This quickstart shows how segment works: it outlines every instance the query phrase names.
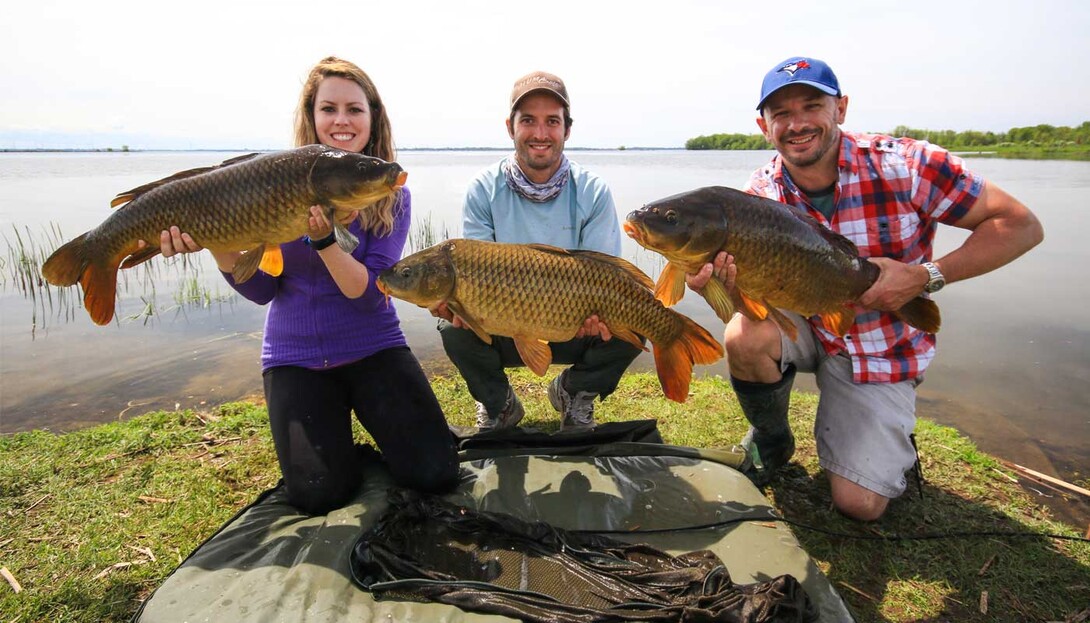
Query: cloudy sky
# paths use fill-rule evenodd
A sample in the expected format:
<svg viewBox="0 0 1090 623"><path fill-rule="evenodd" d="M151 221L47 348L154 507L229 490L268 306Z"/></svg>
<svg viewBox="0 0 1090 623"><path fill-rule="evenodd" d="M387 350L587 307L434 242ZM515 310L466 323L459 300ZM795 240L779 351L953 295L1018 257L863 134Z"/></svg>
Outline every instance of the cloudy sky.
<svg viewBox="0 0 1090 623"><path fill-rule="evenodd" d="M557 73L568 83L575 121L570 147L681 147L689 137L722 132L756 133L754 107L763 73L790 55L811 55L831 63L850 99L846 129L885 132L900 124L918 128L998 131L1028 124L1077 125L1090 119L1090 76L1081 64L1090 58L1090 4L1082 0L993 1L779 0L767 2L720 0L558 0L546 3L472 0L358 0L338 2L191 0L181 2L38 0L7 3L0 27L0 148L100 148L127 145L135 149L274 149L290 147L293 110L303 76L317 60L332 53L357 63L374 78L391 114L399 147L502 147L510 144L502 124L513 79L536 68Z"/></svg>

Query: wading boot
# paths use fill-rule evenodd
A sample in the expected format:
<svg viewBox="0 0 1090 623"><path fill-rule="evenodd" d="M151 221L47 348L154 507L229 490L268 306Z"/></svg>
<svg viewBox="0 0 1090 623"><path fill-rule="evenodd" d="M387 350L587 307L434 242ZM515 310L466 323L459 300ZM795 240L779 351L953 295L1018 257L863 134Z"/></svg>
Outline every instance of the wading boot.
<svg viewBox="0 0 1090 623"><path fill-rule="evenodd" d="M751 427L741 443L750 457L753 466L742 471L758 486L764 486L770 481L772 473L787 464L795 451L795 441L788 422L788 404L796 370L792 364L784 373L781 380L775 383L759 383L744 381L731 377L731 383L743 412Z"/></svg>

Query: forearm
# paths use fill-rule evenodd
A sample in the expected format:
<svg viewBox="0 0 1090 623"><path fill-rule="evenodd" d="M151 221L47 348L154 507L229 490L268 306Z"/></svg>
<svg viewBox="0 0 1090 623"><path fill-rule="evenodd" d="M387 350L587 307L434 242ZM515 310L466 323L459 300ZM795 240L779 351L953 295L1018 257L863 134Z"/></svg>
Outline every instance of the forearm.
<svg viewBox="0 0 1090 623"><path fill-rule="evenodd" d="M332 278L344 296L350 299L356 299L363 295L367 289L370 279L370 275L366 266L350 254L341 249L336 243L317 252Z"/></svg>
<svg viewBox="0 0 1090 623"><path fill-rule="evenodd" d="M1023 205L1015 201L1016 206L979 222L973 229L970 235L960 247L935 260L948 283L968 279L990 272L1018 258L1043 240L1043 229L1038 219Z"/></svg>

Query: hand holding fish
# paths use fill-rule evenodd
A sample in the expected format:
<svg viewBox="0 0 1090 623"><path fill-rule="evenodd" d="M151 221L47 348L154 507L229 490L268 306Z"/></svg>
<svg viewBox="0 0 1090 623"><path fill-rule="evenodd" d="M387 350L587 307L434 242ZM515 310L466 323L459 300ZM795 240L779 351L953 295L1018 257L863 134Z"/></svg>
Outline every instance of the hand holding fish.
<svg viewBox="0 0 1090 623"><path fill-rule="evenodd" d="M714 258L712 262L704 264L697 273L686 274L686 283L691 290L699 294L713 277L722 282L728 293L733 290L738 268L734 263L734 257L724 251L720 251Z"/></svg>
<svg viewBox="0 0 1090 623"><path fill-rule="evenodd" d="M309 217L308 228L308 235L312 240L316 240L328 237L333 231L333 227L326 215L326 211L321 205L315 205L310 207L311 216ZM355 210L338 219L340 225L347 225L359 216L359 211Z"/></svg>
<svg viewBox="0 0 1090 623"><path fill-rule="evenodd" d="M177 254L198 252L204 248L193 240L193 238L187 233L182 232L178 226L171 226L169 230L164 230L160 235L160 246L163 257L171 257Z"/></svg>
<svg viewBox="0 0 1090 623"><path fill-rule="evenodd" d="M880 273L874 283L858 299L859 304L870 309L889 311L896 311L920 295L929 278L925 269L918 265L906 264L890 258L874 257L866 260L879 267Z"/></svg>
<svg viewBox="0 0 1090 623"><path fill-rule="evenodd" d="M612 339L612 334L606 324L600 321L599 317L595 314L587 318L575 335L576 338L593 337L598 337L604 341L608 341Z"/></svg>
<svg viewBox="0 0 1090 623"><path fill-rule="evenodd" d="M435 317L444 319L451 323L456 328L469 328L462 319L454 314L449 308L446 301L441 301L428 307L428 311Z"/></svg>

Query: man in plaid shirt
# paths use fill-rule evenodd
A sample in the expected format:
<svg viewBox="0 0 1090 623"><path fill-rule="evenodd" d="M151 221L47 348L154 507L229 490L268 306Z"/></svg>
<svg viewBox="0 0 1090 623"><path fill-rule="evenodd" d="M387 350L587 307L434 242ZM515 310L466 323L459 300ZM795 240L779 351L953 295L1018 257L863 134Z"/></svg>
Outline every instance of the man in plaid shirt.
<svg viewBox="0 0 1090 623"><path fill-rule="evenodd" d="M794 57L774 66L763 81L757 124L778 153L768 164L754 172L744 190L802 208L826 226L850 239L881 272L875 284L859 298L855 324L843 339L825 330L817 316L808 319L787 312L800 331L798 341L791 341L772 320L754 321L738 313L728 322L725 338L732 384L751 428L744 442L755 461L754 480L763 483L792 457L795 443L786 418L789 396L796 370L816 373L820 394L815 430L820 464L829 477L834 506L847 516L864 521L878 519L906 486L905 474L917 459L910 435L915 428L915 390L935 352L935 336L909 326L890 313L924 292L935 293L945 284L984 274L1017 258L1042 240L1044 231L1036 217L1017 199L965 168L962 159L923 141L841 131L849 102L828 64L814 58ZM686 281L698 291L713 277L722 280L730 292L736 272L732 257L723 253ZM961 247L933 261L932 241L939 222L972 231Z"/></svg>

